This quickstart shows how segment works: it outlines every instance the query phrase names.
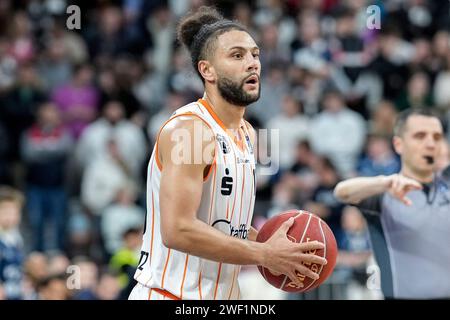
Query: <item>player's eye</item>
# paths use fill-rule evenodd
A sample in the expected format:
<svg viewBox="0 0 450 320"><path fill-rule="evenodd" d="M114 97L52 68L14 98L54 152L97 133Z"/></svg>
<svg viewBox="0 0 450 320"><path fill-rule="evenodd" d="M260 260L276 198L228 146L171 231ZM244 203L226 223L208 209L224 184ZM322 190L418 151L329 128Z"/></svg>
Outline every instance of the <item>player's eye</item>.
<svg viewBox="0 0 450 320"><path fill-rule="evenodd" d="M235 53L234 52L233 57L237 59L241 59L242 58L242 54L240 53Z"/></svg>

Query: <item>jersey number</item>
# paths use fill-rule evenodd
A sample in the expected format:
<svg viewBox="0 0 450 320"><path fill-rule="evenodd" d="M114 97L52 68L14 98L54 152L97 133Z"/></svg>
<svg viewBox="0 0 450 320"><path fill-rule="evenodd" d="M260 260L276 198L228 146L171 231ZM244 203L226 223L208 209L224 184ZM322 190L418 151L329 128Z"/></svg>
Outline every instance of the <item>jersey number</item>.
<svg viewBox="0 0 450 320"><path fill-rule="evenodd" d="M147 261L149 256L149 253L144 251L141 251L141 255L138 263L138 268L139 270L143 270L143 267Z"/></svg>

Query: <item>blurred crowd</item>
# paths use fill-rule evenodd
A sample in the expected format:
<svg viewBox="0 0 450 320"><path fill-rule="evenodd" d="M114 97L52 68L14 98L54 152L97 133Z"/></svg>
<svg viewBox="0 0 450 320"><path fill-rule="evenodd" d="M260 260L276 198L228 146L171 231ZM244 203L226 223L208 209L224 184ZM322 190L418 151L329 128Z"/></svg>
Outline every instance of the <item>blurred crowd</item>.
<svg viewBox="0 0 450 320"><path fill-rule="evenodd" d="M189 56L176 40L177 20L188 11L203 5L215 4L227 17L239 20L251 31L261 49L261 99L247 108L246 117L256 129L269 129L269 135L259 135L258 159L265 164L259 166L254 224L258 227L269 217L289 208L309 209L327 221L337 238L340 252L335 273L340 282L358 289L341 294L338 298L367 297L360 289L366 287L367 267L371 262L370 245L362 216L356 208L343 206L333 195L334 186L343 178L397 173L400 167L399 159L392 149L390 141L396 114L406 108L427 107L438 111L446 129L450 120L450 2L446 0L395 0L385 1L347 0L256 0L240 1L218 0L98 0L89 2L56 0L0 0L0 186L0 274L0 299L125 299L134 283L132 276L137 265L145 216L145 186L147 165L159 128L175 109L203 96L203 85L192 68ZM66 7L77 3L81 9L81 29L68 30ZM380 29L369 29L367 7L374 4L379 8ZM273 175L263 174L268 157L270 165L280 169ZM442 156L444 164L450 159L447 150ZM247 276L253 270L243 270L243 278Z"/></svg>

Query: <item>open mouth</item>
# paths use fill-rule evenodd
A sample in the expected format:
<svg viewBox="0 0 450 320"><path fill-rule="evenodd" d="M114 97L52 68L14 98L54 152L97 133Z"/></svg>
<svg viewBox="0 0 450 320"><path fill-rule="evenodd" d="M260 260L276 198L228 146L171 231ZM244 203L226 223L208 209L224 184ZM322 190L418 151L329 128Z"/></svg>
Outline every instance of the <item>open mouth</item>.
<svg viewBox="0 0 450 320"><path fill-rule="evenodd" d="M434 157L430 156L424 156L423 158L425 159L427 163L431 165L432 164L434 163Z"/></svg>
<svg viewBox="0 0 450 320"><path fill-rule="evenodd" d="M257 84L259 80L258 76L254 75L250 76L245 82L247 84L253 84L253 85Z"/></svg>

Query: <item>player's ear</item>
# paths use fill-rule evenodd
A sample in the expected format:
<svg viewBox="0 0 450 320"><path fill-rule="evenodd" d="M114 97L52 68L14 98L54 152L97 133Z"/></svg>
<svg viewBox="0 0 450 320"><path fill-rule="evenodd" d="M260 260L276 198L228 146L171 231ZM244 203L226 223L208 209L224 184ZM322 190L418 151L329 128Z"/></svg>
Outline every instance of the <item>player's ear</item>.
<svg viewBox="0 0 450 320"><path fill-rule="evenodd" d="M393 145L394 149L395 150L397 154L401 155L403 151L403 142L402 138L398 136L394 136L392 140Z"/></svg>
<svg viewBox="0 0 450 320"><path fill-rule="evenodd" d="M215 81L216 77L215 69L214 68L209 61L205 60L202 60L198 62L198 69L200 73L205 80L206 81L211 82Z"/></svg>

